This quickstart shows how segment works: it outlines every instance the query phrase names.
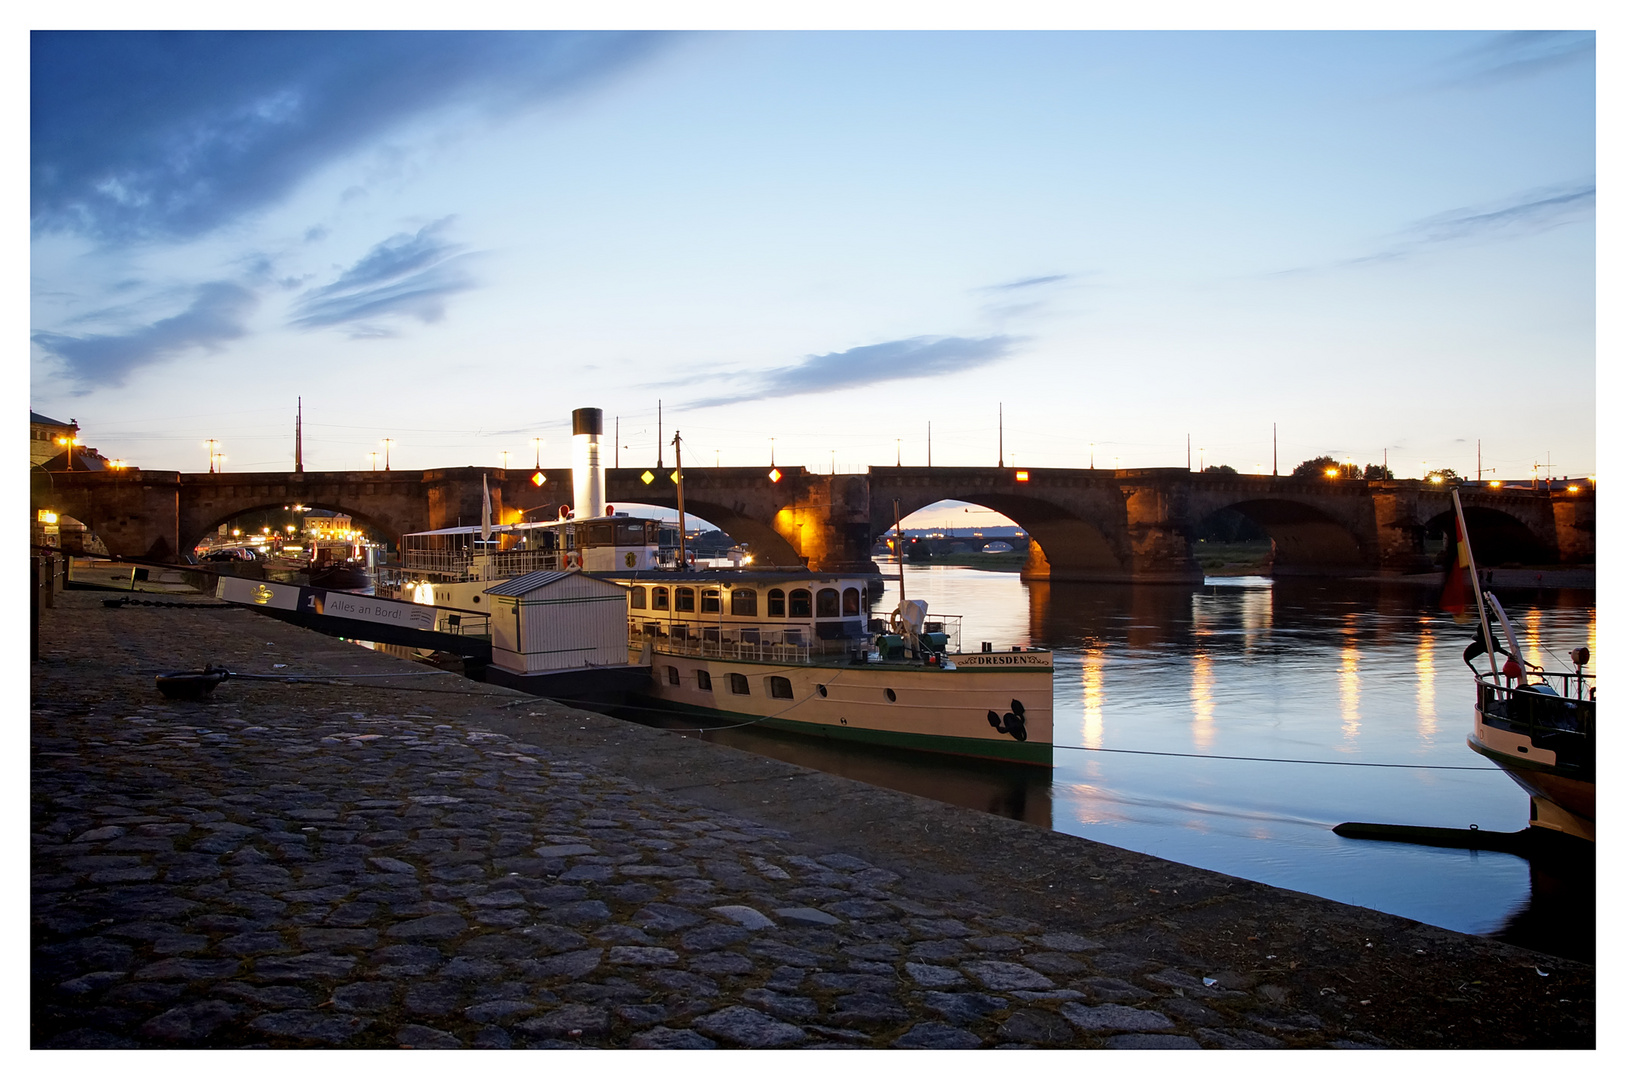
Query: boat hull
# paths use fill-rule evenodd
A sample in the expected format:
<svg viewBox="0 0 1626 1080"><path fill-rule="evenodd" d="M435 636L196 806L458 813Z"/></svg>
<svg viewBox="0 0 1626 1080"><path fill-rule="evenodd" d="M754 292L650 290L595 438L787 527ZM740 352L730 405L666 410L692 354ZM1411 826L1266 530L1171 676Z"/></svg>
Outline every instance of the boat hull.
<svg viewBox="0 0 1626 1080"><path fill-rule="evenodd" d="M1560 761L1558 754L1539 745L1525 732L1486 722L1483 710L1476 707L1474 732L1466 739L1469 748L1492 762L1529 795L1531 802L1530 825L1595 841L1595 775Z"/></svg>
<svg viewBox="0 0 1626 1080"><path fill-rule="evenodd" d="M655 650L647 698L652 706L805 735L1049 767L1053 764L1052 672L1048 663L1018 668L982 666L950 670L912 665L864 664L787 664L761 660L694 656ZM769 679L784 679L790 696L774 697Z"/></svg>

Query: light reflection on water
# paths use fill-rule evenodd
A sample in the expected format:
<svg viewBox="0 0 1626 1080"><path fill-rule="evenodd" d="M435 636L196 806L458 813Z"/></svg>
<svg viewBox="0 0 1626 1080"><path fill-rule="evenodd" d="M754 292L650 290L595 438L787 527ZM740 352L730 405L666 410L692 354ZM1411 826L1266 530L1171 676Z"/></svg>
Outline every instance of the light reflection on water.
<svg viewBox="0 0 1626 1080"><path fill-rule="evenodd" d="M1011 816L1124 848L1473 933L1493 933L1531 899L1531 872L1517 856L1347 840L1329 831L1339 821L1361 821L1518 831L1526 825L1527 799L1500 771L1443 771L1410 766L1489 767L1464 744L1471 725L1472 683L1458 656L1472 633L1433 609L1430 592L1408 584L1215 578L1200 588L1024 583L1014 574L911 564L907 592L940 613L964 615L966 641L1043 645L1056 650L1054 773L992 765L926 764L907 756L854 751L744 729L712 738L902 790ZM1595 646L1595 610L1590 592L1502 597L1510 617L1527 628L1526 657L1536 662L1540 643L1560 653L1582 643ZM1201 754L1243 758L1374 762L1405 767L1379 768L1151 755ZM894 607L897 583L890 580L877 610Z"/></svg>

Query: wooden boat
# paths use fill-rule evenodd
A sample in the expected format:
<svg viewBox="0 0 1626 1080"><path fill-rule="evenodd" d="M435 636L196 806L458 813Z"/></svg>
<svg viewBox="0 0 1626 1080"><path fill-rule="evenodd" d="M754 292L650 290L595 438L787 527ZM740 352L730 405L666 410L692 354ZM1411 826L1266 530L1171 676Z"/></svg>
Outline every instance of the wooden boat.
<svg viewBox="0 0 1626 1080"><path fill-rule="evenodd" d="M1467 741L1470 749L1496 764L1530 796L1530 825L1595 842L1595 675L1584 670L1591 657L1584 646L1570 651L1574 671L1549 670L1528 660L1521 651L1517 633L1497 597L1480 586L1459 500L1453 492L1458 532L1458 562L1451 572L1471 582L1478 613L1479 631L1463 657L1475 674L1474 728ZM1482 654L1489 659L1488 670L1480 670L1473 661ZM1506 646L1495 636L1499 626Z"/></svg>

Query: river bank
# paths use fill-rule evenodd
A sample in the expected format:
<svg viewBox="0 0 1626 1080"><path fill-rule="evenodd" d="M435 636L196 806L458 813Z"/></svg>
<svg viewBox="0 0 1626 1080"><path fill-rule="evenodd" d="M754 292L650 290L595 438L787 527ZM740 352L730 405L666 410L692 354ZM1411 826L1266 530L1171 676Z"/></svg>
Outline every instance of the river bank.
<svg viewBox="0 0 1626 1080"><path fill-rule="evenodd" d="M63 593L43 616L32 680L33 1038L34 1046L521 1046L1588 1047L1594 1044L1594 968L887 790L449 676L200 598L190 606L106 608L95 593ZM159 699L152 676L213 662L238 672L203 703Z"/></svg>

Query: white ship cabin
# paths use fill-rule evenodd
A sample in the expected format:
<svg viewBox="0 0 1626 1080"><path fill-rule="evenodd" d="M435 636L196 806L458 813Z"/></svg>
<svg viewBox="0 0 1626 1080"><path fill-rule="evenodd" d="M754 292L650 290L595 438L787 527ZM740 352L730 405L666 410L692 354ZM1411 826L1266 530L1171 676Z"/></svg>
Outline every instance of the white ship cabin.
<svg viewBox="0 0 1626 1080"><path fill-rule="evenodd" d="M402 538L400 564L390 567L395 580L394 594L413 602L484 611L486 585L538 571L636 572L661 567L661 522L620 514L602 518L490 526L490 539L483 539L481 526L462 526L408 534Z"/></svg>
<svg viewBox="0 0 1626 1080"><path fill-rule="evenodd" d="M659 651L714 655L754 654L761 650L784 659L813 654L869 652L872 635L885 629L873 615L866 577L821 576L804 571L673 571L620 575L614 579L628 587L628 629L633 640L652 640ZM938 648L959 650L959 617L933 617L922 629L937 636Z"/></svg>

